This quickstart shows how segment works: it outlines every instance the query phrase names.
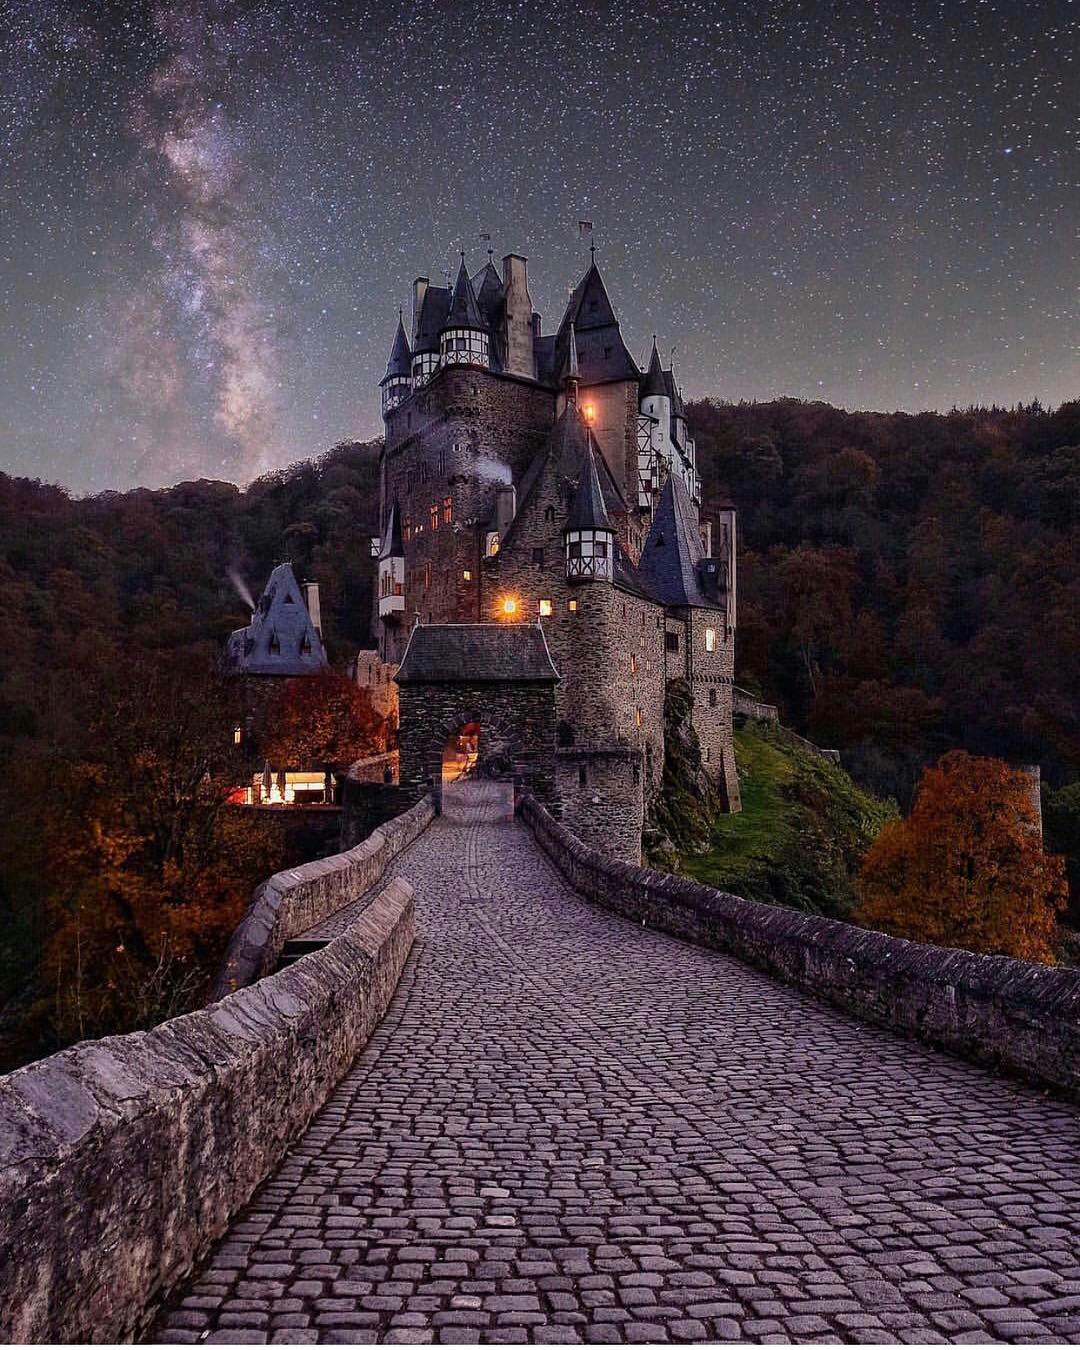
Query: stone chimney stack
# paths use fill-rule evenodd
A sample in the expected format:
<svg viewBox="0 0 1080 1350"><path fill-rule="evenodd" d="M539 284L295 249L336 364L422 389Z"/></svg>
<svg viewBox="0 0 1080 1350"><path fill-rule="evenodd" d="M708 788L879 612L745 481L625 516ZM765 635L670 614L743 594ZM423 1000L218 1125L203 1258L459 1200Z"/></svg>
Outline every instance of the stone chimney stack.
<svg viewBox="0 0 1080 1350"><path fill-rule="evenodd" d="M495 517L495 527L501 540L513 519L516 513L516 489L511 483L498 486L496 494Z"/></svg>
<svg viewBox="0 0 1080 1350"><path fill-rule="evenodd" d="M305 603L313 626L321 639L322 635L320 598L319 583L312 581L304 581L303 588Z"/></svg>
<svg viewBox="0 0 1080 1350"><path fill-rule="evenodd" d="M509 373L531 379L535 378L535 366L533 342L533 309L527 283L527 260L520 255L508 254L503 259L503 282L505 291L506 357L506 369Z"/></svg>

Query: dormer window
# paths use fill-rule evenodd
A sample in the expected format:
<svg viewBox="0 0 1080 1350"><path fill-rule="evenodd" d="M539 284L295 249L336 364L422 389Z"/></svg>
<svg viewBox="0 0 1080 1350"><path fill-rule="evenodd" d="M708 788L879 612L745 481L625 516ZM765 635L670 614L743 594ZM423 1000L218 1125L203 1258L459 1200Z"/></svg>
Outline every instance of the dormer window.
<svg viewBox="0 0 1080 1350"><path fill-rule="evenodd" d="M280 655L281 649L280 641L275 631L271 635L268 648L270 655Z"/></svg>
<svg viewBox="0 0 1080 1350"><path fill-rule="evenodd" d="M299 650L301 656L306 656L310 655L312 649L310 640L306 632L305 632L300 641Z"/></svg>

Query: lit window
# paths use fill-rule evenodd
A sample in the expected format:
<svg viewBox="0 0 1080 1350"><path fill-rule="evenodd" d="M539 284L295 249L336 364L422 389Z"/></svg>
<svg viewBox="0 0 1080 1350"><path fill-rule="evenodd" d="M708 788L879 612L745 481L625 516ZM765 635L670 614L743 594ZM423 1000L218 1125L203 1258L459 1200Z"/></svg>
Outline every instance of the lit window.
<svg viewBox="0 0 1080 1350"><path fill-rule="evenodd" d="M463 572L463 579L467 582L472 581L472 571L466 568Z"/></svg>
<svg viewBox="0 0 1080 1350"><path fill-rule="evenodd" d="M539 602L539 613L541 617L548 617L552 615L553 611L552 601L549 599L541 599Z"/></svg>
<svg viewBox="0 0 1080 1350"><path fill-rule="evenodd" d="M576 612L578 608L578 601L573 599L568 602L568 608L570 612Z"/></svg>
<svg viewBox="0 0 1080 1350"><path fill-rule="evenodd" d="M429 511L430 523L430 527L432 531L437 530L439 525L439 511L437 503L432 503Z"/></svg>
<svg viewBox="0 0 1080 1350"><path fill-rule="evenodd" d="M705 648L707 652L713 652L715 649L716 634L715 629L710 628L706 628L705 633Z"/></svg>
<svg viewBox="0 0 1080 1350"><path fill-rule="evenodd" d="M635 654L631 653L630 656L630 670L632 674L637 673L638 666L637 665L637 658Z"/></svg>
<svg viewBox="0 0 1080 1350"><path fill-rule="evenodd" d="M443 524L451 524L453 517L453 506L451 496L446 496L443 501Z"/></svg>
<svg viewBox="0 0 1080 1350"><path fill-rule="evenodd" d="M240 724L235 724L233 731L233 740L235 745L241 744L242 740L242 728Z"/></svg>
<svg viewBox="0 0 1080 1350"><path fill-rule="evenodd" d="M641 708L636 708L635 713L635 719L637 727L641 727L643 720Z"/></svg>

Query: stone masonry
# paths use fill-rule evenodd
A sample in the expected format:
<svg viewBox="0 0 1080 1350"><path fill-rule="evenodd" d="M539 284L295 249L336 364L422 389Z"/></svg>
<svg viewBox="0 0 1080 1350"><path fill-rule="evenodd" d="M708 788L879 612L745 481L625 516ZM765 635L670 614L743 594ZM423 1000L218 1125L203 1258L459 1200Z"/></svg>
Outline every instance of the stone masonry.
<svg viewBox="0 0 1080 1350"><path fill-rule="evenodd" d="M501 784L448 789L444 812L392 866L416 887L418 943L384 1022L310 1128L240 1215L204 1270L162 1315L155 1334L167 1342L549 1343L675 1341L1080 1342L1080 1138L1075 1107L852 1019L728 957L629 922L583 900L555 872L525 827L509 818Z"/></svg>

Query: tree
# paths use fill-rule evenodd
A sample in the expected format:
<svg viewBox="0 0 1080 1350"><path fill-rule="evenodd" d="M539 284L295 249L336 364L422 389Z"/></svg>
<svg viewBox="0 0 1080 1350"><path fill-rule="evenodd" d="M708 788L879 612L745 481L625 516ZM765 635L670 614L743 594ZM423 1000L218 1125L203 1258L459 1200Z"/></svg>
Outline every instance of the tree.
<svg viewBox="0 0 1080 1350"><path fill-rule="evenodd" d="M1053 964L1058 913L1064 908L1066 891L1063 860L1044 851L1028 776L998 759L976 757L962 751L952 751L923 773L910 817L886 826L866 856L859 880L861 902L854 917L857 923L917 941Z"/></svg>
<svg viewBox="0 0 1080 1350"><path fill-rule="evenodd" d="M345 676L332 670L324 670L315 675L293 678L268 708L259 741L266 759L275 766L297 768L311 764L343 770L359 758L384 751L387 747L389 725L374 709L367 694Z"/></svg>

